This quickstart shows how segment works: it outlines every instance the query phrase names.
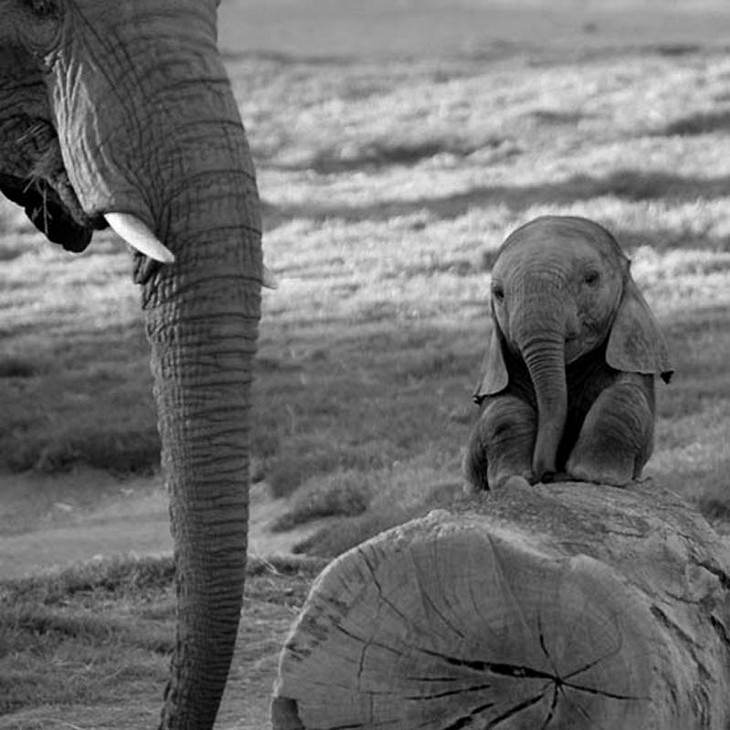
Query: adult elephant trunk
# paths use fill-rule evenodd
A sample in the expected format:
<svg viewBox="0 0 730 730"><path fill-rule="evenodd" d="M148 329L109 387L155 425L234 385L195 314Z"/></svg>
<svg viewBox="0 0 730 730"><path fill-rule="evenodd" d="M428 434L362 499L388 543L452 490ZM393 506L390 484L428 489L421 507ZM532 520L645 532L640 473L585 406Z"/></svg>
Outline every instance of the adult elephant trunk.
<svg viewBox="0 0 730 730"><path fill-rule="evenodd" d="M538 430L533 452L532 470L534 478L540 481L545 477L556 472L556 459L567 416L567 389L565 367L565 323L559 315L563 308L559 304L559 293L553 292L551 297L545 296L545 288L537 283L533 288L533 294L527 298L525 308L516 318L517 345L529 372L535 392L538 415ZM550 317L547 312L553 312L556 316Z"/></svg>
<svg viewBox="0 0 730 730"><path fill-rule="evenodd" d="M147 333L152 349L152 364L162 446L162 462L170 498L170 511L175 550L178 615L176 643L160 728L212 728L229 670L241 609L247 545L250 383L260 309L260 283L262 272L258 199L248 148L235 104L229 92L214 104L203 87L200 100L190 99L196 92L189 89L185 103L216 110L206 119L194 119L180 107L169 150L162 153L172 166L185 171L183 185L172 178L159 219L166 222L165 244L175 253L175 264L163 268L143 286L143 303Z"/></svg>
<svg viewBox="0 0 730 730"><path fill-rule="evenodd" d="M247 532L249 390L260 308L259 296L260 258L254 179L220 169L203 175L169 209L172 223L169 239L177 261L144 287L145 322L152 349L152 367L162 443L162 463L170 498L170 512L175 551L178 616L176 643L160 728L212 728L230 666L241 608L246 558Z"/></svg>

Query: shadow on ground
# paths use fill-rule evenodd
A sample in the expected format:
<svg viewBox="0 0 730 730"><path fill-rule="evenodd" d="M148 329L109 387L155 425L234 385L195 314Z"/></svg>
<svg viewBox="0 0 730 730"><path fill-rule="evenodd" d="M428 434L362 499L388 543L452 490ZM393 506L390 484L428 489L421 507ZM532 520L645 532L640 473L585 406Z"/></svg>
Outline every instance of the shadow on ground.
<svg viewBox="0 0 730 730"><path fill-rule="evenodd" d="M267 230L271 230L291 219L336 219L352 222L368 220L385 220L426 210L443 219L452 219L463 215L473 208L502 205L514 210L521 210L540 205L561 205L607 196L633 201L652 200L680 201L711 200L726 197L730 191L730 176L707 178L673 175L665 173L623 169L602 177L577 175L561 182L528 186L487 186L474 188L462 193L445 196L424 197L411 201L386 202L360 206L275 205L267 202L264 209Z"/></svg>

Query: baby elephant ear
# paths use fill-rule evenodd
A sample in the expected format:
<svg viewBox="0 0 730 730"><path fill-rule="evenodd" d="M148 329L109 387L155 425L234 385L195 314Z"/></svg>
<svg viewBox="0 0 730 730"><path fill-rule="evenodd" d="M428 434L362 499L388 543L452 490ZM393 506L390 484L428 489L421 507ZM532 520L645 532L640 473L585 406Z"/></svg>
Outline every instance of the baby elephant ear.
<svg viewBox="0 0 730 730"><path fill-rule="evenodd" d="M649 374L659 374L666 383L670 381L673 371L666 342L661 332L657 321L635 283L629 274L622 299L609 336L606 353L606 361L612 368L622 371Z"/></svg>
<svg viewBox="0 0 730 730"><path fill-rule="evenodd" d="M497 324L492 320L492 332L486 353L483 360L479 382L473 396L473 400L478 406L488 396L495 395L506 388L509 380L502 350L502 344Z"/></svg>

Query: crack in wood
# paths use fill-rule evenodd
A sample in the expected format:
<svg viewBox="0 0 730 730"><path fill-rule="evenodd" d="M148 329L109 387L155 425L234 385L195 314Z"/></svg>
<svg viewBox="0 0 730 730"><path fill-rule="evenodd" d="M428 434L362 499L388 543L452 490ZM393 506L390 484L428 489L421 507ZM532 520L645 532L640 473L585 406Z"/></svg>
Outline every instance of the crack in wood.
<svg viewBox="0 0 730 730"><path fill-rule="evenodd" d="M603 725L596 727L592 717L584 708L572 701L570 697L563 693L566 702L580 714L593 730L603 730Z"/></svg>
<svg viewBox="0 0 730 730"><path fill-rule="evenodd" d="M615 693L609 691L568 682L561 680L559 684L562 687L566 687L591 694L598 695L611 699L633 701L646 701L650 700L650 696L641 696L627 695Z"/></svg>
<svg viewBox="0 0 730 730"><path fill-rule="evenodd" d="M506 663L477 660L460 659L455 657L448 656L439 652L425 649L417 649L417 650L430 656L436 657L441 659L451 666L464 667L477 672L491 672L498 675L521 679L525 678L554 679L554 675L544 671L521 665L514 665Z"/></svg>
<svg viewBox="0 0 730 730"><path fill-rule="evenodd" d="M557 707L558 699L559 694L564 694L564 693L556 682L553 686L553 695L550 707L548 709L548 713L542 725L541 726L540 730L547 730L548 727L554 715L555 711Z"/></svg>
<svg viewBox="0 0 730 730"><path fill-rule="evenodd" d="M565 675L565 679L569 679L578 675L591 669L603 661L611 658L619 653L623 646L623 640L620 640L615 648L612 650L583 665L577 669L570 672ZM618 636L621 636L620 631Z"/></svg>
<svg viewBox="0 0 730 730"><path fill-rule="evenodd" d="M725 644L726 648L730 649L730 637L727 632L725 625L719 620L715 616L711 615L709 620L712 626L713 627L723 643Z"/></svg>
<svg viewBox="0 0 730 730"><path fill-rule="evenodd" d="M467 637L454 625L449 620L431 598L429 591L424 589L422 581L422 572L411 553L411 560L414 566L416 579L420 592L422 601L426 607L430 607L449 629L457 635L463 640Z"/></svg>
<svg viewBox="0 0 730 730"><path fill-rule="evenodd" d="M700 605L700 600L696 599L688 598L668 590L665 593L665 595L679 603L682 603L687 605L696 606Z"/></svg>
<svg viewBox="0 0 730 730"><path fill-rule="evenodd" d="M460 730L463 728L473 725L473 721L476 716L477 715L493 707L495 703L493 701L479 706L469 711L468 715L464 715L451 724L443 728L443 730Z"/></svg>
<svg viewBox="0 0 730 730"><path fill-rule="evenodd" d="M663 626L668 629L690 647L700 648L690 635L685 632L678 624L671 620L665 612L654 603L650 608L651 613L655 616Z"/></svg>
<svg viewBox="0 0 730 730"><path fill-rule="evenodd" d="M721 569L714 565L713 565L706 561L699 561L697 564L718 578L722 587L726 590L730 590L730 575Z"/></svg>
<svg viewBox="0 0 730 730"><path fill-rule="evenodd" d="M542 725L540 730L547 730L557 708L558 698L559 694L564 694L560 682L553 682L553 697L546 717ZM539 640L541 649L549 662L555 675L559 675L556 665L548 651L543 630L541 617L538 612L537 620Z"/></svg>
<svg viewBox="0 0 730 730"><path fill-rule="evenodd" d="M409 681L420 682L429 683L427 682L439 683L458 682L463 681L463 677L455 676L430 677L420 676L410 676L405 678Z"/></svg>
<svg viewBox="0 0 730 730"><path fill-rule="evenodd" d="M398 655L401 653L391 646L376 641L371 638L366 640L366 639L351 632L340 624L336 624L335 628L342 633L352 639L365 645L366 647L373 646Z"/></svg>
<svg viewBox="0 0 730 730"><path fill-rule="evenodd" d="M519 703L488 723L485 727L485 730L489 730L496 727L501 723L511 718L518 713L536 704L544 698L545 690L541 690L540 694Z"/></svg>
<svg viewBox="0 0 730 730"><path fill-rule="evenodd" d="M537 621L538 635L541 649L553 671L548 672L524 665L457 658L443 653L416 646L412 647L414 651L440 659L451 666L462 667L481 673L486 672L515 679L546 679L546 684L539 694L520 702L488 723L484 729L494 728L523 710L533 706L543 699L548 688L552 688L552 700L540 729L547 730L555 717L557 706L561 696L581 714L585 715L585 710L571 701L565 692L566 688L576 691L622 701L647 700L651 698L621 694L569 681L573 677L585 672L619 652L623 643L619 641L614 649L561 677L548 649L541 619L538 615ZM405 695L402 699L412 701L433 700L465 693L491 689L492 684L478 684L470 687L446 690L424 695ZM337 629L350 638L364 644L358 669L358 680L363 674L365 653L369 647L375 646L386 651L398 653L395 649L371 638L366 639L351 632L340 624L336 624ZM443 730L459 730L470 725L477 715L494 707L495 702L490 702L473 709ZM409 677L409 681L424 682L450 682L461 681L461 677ZM392 696L398 693L391 690L379 691L358 689L369 696ZM360 724L339 726L332 730L348 730L364 727ZM382 599L382 591L376 580L371 564L365 560ZM666 621L672 624L662 611L657 608Z"/></svg>
<svg viewBox="0 0 730 730"><path fill-rule="evenodd" d="M445 727L444 730L461 730L471 725L472 725L473 714L472 716L471 712L468 716L464 716L458 719L453 723Z"/></svg>
<svg viewBox="0 0 730 730"><path fill-rule="evenodd" d="M614 693L569 682L568 679L590 669L606 659L614 655L621 649L624 642L620 640L616 648L612 651L584 665L562 678L547 648L541 618L538 614L537 620L540 645L543 652L550 663L555 675L553 689L553 696L551 704L541 730L546 730L555 713L559 695L564 696L569 702L564 686L572 689L600 695L613 699L628 700L651 699L647 697L636 697Z"/></svg>
<svg viewBox="0 0 730 730"><path fill-rule="evenodd" d="M370 573L372 580L383 603L391 609L406 625L410 625L412 622L409 617L404 614L387 598L377 577L375 571L375 569L371 563L366 551L359 547L358 552L362 558Z"/></svg>
<svg viewBox="0 0 730 730"><path fill-rule="evenodd" d="M440 692L427 695L426 694L405 696L404 699L411 700L426 700L439 699L445 697L480 691L491 688L492 684L484 684L480 685L475 685L468 687L461 688L453 690L447 690Z"/></svg>
<svg viewBox="0 0 730 730"><path fill-rule="evenodd" d="M521 602L517 599L512 586L507 577L511 571L504 565L501 553L502 548L497 540L491 534L487 534L487 538L491 548L495 568L502 587L504 589L505 597L509 599L516 614L520 619L525 630L529 632L529 623L526 616Z"/></svg>
<svg viewBox="0 0 730 730"><path fill-rule="evenodd" d="M544 632L543 630L541 617L538 612L537 619L537 624L539 641L541 649L548 661L555 675L559 675L557 667L547 649Z"/></svg>
<svg viewBox="0 0 730 730"><path fill-rule="evenodd" d="M541 623L538 621L540 644L553 669L552 673L532 668L528 666L478 660L461 659L423 648L413 647L415 651L440 659L452 666L465 667L473 671L487 672L516 679L545 679L546 684L539 694L519 703L488 723L484 728L493 728L523 710L532 706L545 697L545 693L550 686L553 691L552 701L540 729L547 730L555 715L559 699L561 695L583 715L583 709L571 702L565 693L565 688L585 693L622 701L650 700L648 697L626 695L568 681L569 678L586 671L612 655L620 649L620 645L614 650L578 668L564 677L559 674L549 653ZM427 695L406 695L402 699L412 701L431 700L471 692L487 690L491 688L492 684L481 684L469 687L432 693ZM495 703L490 702L471 710L469 714L458 719L443 730L458 730L468 726L477 715L493 707ZM340 631L354 640L365 643L366 647L375 646L388 651L395 651L394 649L371 639L367 641L338 625ZM460 681L458 677L409 677L413 681ZM388 690L382 691L359 689L368 696L396 696L396 691ZM332 730L347 730L364 726L358 725L339 726ZM362 665L357 677L361 677Z"/></svg>

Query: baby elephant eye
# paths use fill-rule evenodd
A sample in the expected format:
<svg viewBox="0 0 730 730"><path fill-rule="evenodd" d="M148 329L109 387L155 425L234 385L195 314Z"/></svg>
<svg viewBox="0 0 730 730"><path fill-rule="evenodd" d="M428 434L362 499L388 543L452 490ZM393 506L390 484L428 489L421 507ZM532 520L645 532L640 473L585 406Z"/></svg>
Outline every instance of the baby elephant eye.
<svg viewBox="0 0 730 730"><path fill-rule="evenodd" d="M504 287L500 284L492 284L492 294L497 301L501 302L504 298Z"/></svg>
<svg viewBox="0 0 730 730"><path fill-rule="evenodd" d="M596 285L600 279L600 275L598 271L594 270L588 270L584 275L584 282L589 285L592 286Z"/></svg>

